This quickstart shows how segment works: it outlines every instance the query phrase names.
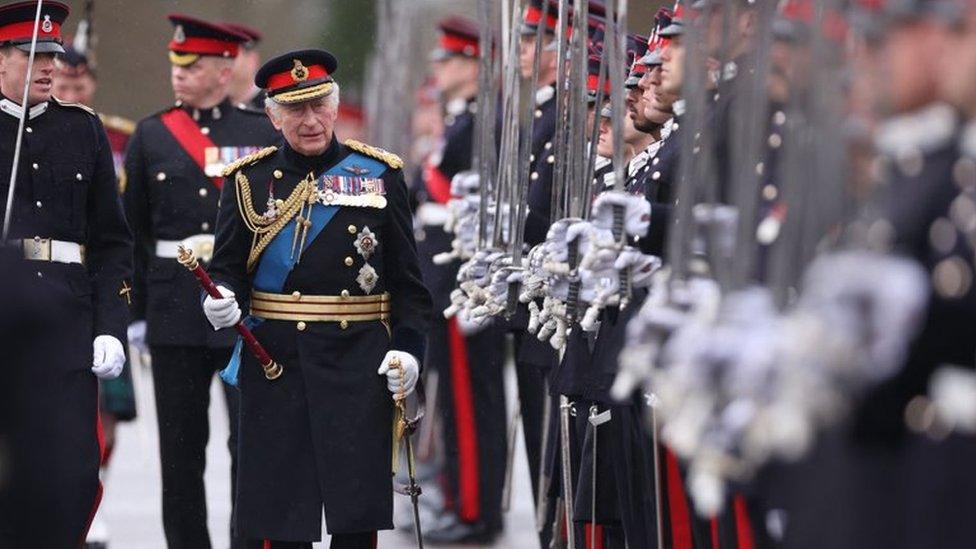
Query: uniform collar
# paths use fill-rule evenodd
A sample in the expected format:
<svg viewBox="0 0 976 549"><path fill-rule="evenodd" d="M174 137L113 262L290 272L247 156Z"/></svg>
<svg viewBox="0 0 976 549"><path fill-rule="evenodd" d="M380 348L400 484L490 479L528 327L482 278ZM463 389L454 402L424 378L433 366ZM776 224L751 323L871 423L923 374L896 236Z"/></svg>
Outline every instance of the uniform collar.
<svg viewBox="0 0 976 549"><path fill-rule="evenodd" d="M908 150L917 150L923 153L934 150L950 141L956 133L958 122L957 114L950 106L943 103L935 103L910 113L894 117L886 121L878 128L875 139L876 145L880 152L891 155L896 155Z"/></svg>
<svg viewBox="0 0 976 549"><path fill-rule="evenodd" d="M0 111L18 119L22 116L23 110L20 105L9 99L3 97L0 101ZM32 120L44 113L50 105L50 101L45 101L30 108L28 116L30 120Z"/></svg>
<svg viewBox="0 0 976 549"><path fill-rule="evenodd" d="M225 97L219 104L211 108L205 109L199 109L185 104L181 101L177 101L176 106L183 109L197 122L209 122L219 120L229 112L233 107L230 101L229 97Z"/></svg>
<svg viewBox="0 0 976 549"><path fill-rule="evenodd" d="M555 96L555 86L549 85L538 89L535 94L535 98L536 106L540 106L544 104L550 100Z"/></svg>
<svg viewBox="0 0 976 549"><path fill-rule="evenodd" d="M297 152L286 141L283 150L284 155L290 164L295 166L302 171L313 172L318 174L337 161L340 153L341 147L334 133L331 142L329 146L324 153L314 156L307 156Z"/></svg>

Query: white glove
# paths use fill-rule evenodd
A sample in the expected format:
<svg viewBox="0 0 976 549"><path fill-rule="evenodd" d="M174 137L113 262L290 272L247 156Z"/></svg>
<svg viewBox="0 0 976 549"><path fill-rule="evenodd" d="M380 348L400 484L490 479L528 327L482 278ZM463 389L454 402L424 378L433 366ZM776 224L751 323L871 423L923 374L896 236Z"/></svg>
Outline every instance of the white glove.
<svg viewBox="0 0 976 549"><path fill-rule="evenodd" d="M218 290L223 297L222 299L216 299L208 295L205 299L203 304L205 315L215 330L231 327L237 324L241 317L241 310L233 292L223 286L217 286Z"/></svg>
<svg viewBox="0 0 976 549"><path fill-rule="evenodd" d="M127 332L127 337L129 344L140 352L144 353L148 351L146 343L146 335L147 325L145 320L132 322L128 327Z"/></svg>
<svg viewBox="0 0 976 549"><path fill-rule="evenodd" d="M649 286L652 281L654 273L661 267L662 263L658 257L644 254L639 250L632 248L628 248L621 252L614 265L615 269L622 271L626 269L630 269L630 278L632 287L637 288L641 288Z"/></svg>
<svg viewBox="0 0 976 549"><path fill-rule="evenodd" d="M120 375L123 369L125 360L125 355L122 343L118 339L113 336L107 335L99 335L94 339L93 346L93 362L92 371L99 379L115 379Z"/></svg>
<svg viewBox="0 0 976 549"><path fill-rule="evenodd" d="M615 207L620 207L624 209L624 229L627 234L638 237L644 237L647 233L650 224L651 210L650 203L642 196L634 195L620 191L605 191L595 198L592 208L591 222L596 226L605 229L613 229L613 212Z"/></svg>
<svg viewBox="0 0 976 549"><path fill-rule="evenodd" d="M387 376L388 390L396 396L407 396L413 392L419 377L419 364L416 358L410 354L402 351L391 350L387 352L377 372L378 374Z"/></svg>

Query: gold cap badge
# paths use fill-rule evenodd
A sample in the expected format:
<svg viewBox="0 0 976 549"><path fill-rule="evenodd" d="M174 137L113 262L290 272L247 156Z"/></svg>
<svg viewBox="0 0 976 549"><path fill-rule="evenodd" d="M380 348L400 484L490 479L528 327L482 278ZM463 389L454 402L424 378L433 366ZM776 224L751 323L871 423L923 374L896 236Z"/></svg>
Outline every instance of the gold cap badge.
<svg viewBox="0 0 976 549"><path fill-rule="evenodd" d="M308 79L309 73L308 69L304 66L300 60L294 58L294 66L291 72L292 78L297 82L302 82Z"/></svg>

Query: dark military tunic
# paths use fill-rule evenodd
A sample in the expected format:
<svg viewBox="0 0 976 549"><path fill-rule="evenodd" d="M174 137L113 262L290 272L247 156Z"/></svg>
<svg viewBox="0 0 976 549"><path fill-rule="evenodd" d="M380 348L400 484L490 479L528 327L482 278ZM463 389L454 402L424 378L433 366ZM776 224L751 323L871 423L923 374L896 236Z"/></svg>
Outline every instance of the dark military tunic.
<svg viewBox="0 0 976 549"><path fill-rule="evenodd" d="M369 261L379 277L370 295L391 294L391 326L379 321L350 322L346 328L335 322L263 321L253 332L285 370L280 378L269 382L255 359L245 352L240 370L241 405L237 513L238 534L245 539L316 540L320 538L322 507L331 534L361 532L392 528L391 449L392 401L385 378L376 372L387 351L395 348L423 358L431 299L421 280L403 172L389 167L383 174L387 203L386 207L340 207L319 235L311 241L285 280L281 293L338 296L344 289L354 296L366 295L356 279L363 262L353 243L366 226L376 235L377 247ZM287 146L240 170L250 183L251 201L258 212L264 211L272 181L276 198L286 199L298 183L310 173L318 176L354 152L334 139L327 151L319 157L302 156ZM232 175L226 179L217 225L217 245L210 271L216 281L229 287L240 297L249 296L255 276L245 268L253 236L242 221Z"/></svg>
<svg viewBox="0 0 976 549"><path fill-rule="evenodd" d="M229 347L233 341L232 333L215 333L205 318L199 304L199 286L194 277L174 259L157 257L155 251L156 241L178 241L198 234L213 234L220 191L187 153L161 120L162 112L140 121L130 142L125 163L126 179L125 208L136 239L136 259L137 275L133 294L135 318L147 320L147 342L151 345L210 347ZM280 138L264 114L235 107L226 100L212 109L195 109L181 106L189 113L214 144L220 147L260 148L277 142Z"/></svg>
<svg viewBox="0 0 976 549"><path fill-rule="evenodd" d="M22 268L27 271L25 295L44 295L34 306L46 309L40 317L52 322L42 338L43 349L34 349L28 362L13 361L10 368L29 368L31 375L5 377L18 399L6 404L13 407L10 438L2 445L13 453L4 457L7 483L0 494L0 546L66 547L78 544L84 533L99 490L100 443L97 435L98 383L92 369L94 337L111 334L125 344L128 309L124 291L132 272L132 240L119 200L111 150L100 120L87 108L51 101L34 107L25 128L13 207L10 239L41 237L85 245L84 264L36 261L23 261ZM18 125L8 99L4 99L0 118L0 194L6 199ZM53 323L62 318L72 322Z"/></svg>

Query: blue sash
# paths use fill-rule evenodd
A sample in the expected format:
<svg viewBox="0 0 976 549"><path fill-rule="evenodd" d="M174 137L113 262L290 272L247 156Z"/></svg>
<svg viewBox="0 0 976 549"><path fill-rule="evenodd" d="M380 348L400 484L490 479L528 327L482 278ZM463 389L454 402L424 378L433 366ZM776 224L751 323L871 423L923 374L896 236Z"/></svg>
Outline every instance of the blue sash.
<svg viewBox="0 0 976 549"><path fill-rule="evenodd" d="M296 220L292 219L272 240L262 254L257 266L252 284L255 290L272 293L281 293L287 279L301 254L299 253L292 257L292 248L296 227ZM379 177L388 169L386 164L367 156L352 152L340 162L325 172L324 176L349 176L354 174L360 177ZM310 218L311 224L303 251L309 247L336 214L341 206L326 206L320 203L314 203L311 209ZM243 340L238 337L228 365L219 374L222 380L232 386L237 386L243 347ZM262 323L263 319L247 315L243 321L244 325L252 330Z"/></svg>

